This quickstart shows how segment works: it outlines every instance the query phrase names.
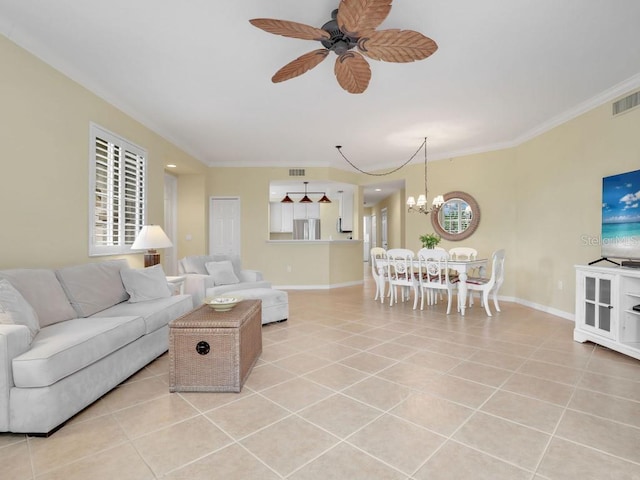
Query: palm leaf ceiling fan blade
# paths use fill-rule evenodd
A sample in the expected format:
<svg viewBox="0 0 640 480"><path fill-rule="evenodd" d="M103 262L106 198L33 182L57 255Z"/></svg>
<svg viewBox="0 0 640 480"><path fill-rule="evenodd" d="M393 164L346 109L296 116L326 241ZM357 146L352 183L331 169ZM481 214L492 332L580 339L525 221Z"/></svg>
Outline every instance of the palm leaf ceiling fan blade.
<svg viewBox="0 0 640 480"><path fill-rule="evenodd" d="M286 65L276 72L272 78L272 83L277 83L294 78L304 73L313 68L323 61L327 57L330 52L326 49L319 49L307 53L299 57Z"/></svg>
<svg viewBox="0 0 640 480"><path fill-rule="evenodd" d="M334 71L338 82L343 89L350 93L356 94L364 92L368 86L371 76L370 66L364 57L356 52L350 51L339 56L336 60Z"/></svg>
<svg viewBox="0 0 640 480"><path fill-rule="evenodd" d="M367 31L376 29L387 17L391 9L392 0L341 0L338 10L337 18L338 26L342 32L353 37L357 37L361 34Z"/></svg>
<svg viewBox="0 0 640 480"><path fill-rule="evenodd" d="M289 63L276 72L272 79L275 84L301 75L321 63L331 51L338 55L334 70L338 82L343 89L350 93L361 93L365 91L371 79L371 69L364 55L372 59L400 63L411 62L427 58L439 48L436 42L420 33L410 30L393 29L376 31L377 27L386 19L390 12L393 0L340 0L339 8L332 11L331 19L319 28L291 21L262 18L249 20L252 25L269 33L299 39L320 41L324 48L307 53Z"/></svg>
<svg viewBox="0 0 640 480"><path fill-rule="evenodd" d="M433 54L438 48L436 42L416 31L408 30L391 29L389 30L383 30L367 33L358 40L358 48L361 53L372 59L390 62L402 63L411 62L424 59Z"/></svg>
<svg viewBox="0 0 640 480"><path fill-rule="evenodd" d="M330 35L327 31L296 22L282 20L261 18L249 20L251 24L269 33L297 39L310 40L315 40L319 41L329 39Z"/></svg>

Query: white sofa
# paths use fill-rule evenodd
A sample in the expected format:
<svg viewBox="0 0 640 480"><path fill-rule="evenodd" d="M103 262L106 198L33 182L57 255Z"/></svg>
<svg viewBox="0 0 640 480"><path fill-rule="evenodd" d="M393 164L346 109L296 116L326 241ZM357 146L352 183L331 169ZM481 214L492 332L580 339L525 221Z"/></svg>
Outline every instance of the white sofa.
<svg viewBox="0 0 640 480"><path fill-rule="evenodd" d="M144 289L128 292L126 277L150 273L149 269L131 270L125 260L111 260L57 269L17 269L0 271L0 283L6 291L19 293L18 298L37 316L38 330L34 337L28 326L7 322L8 315L5 311L5 324L0 324L0 432L30 433L48 435L71 417L115 387L168 349L168 323L194 308L190 295L174 295L162 293L161 298L145 299Z"/></svg>
<svg viewBox="0 0 640 480"><path fill-rule="evenodd" d="M211 296L250 289L271 288L271 283L264 280L261 271L242 269L239 256L217 255L195 255L185 257L179 261L179 274L185 276L184 291L193 297L194 307L203 304L205 296ZM216 281L215 277L208 272L206 264L212 262L227 262L230 261L236 278L231 284L227 281Z"/></svg>

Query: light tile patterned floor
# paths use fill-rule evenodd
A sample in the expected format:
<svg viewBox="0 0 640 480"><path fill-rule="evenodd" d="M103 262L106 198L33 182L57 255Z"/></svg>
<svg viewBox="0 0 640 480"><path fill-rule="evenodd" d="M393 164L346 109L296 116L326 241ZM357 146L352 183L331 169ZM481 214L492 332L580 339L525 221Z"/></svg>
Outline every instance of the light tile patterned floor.
<svg viewBox="0 0 640 480"><path fill-rule="evenodd" d="M640 479L640 362L590 344L573 343L571 322L515 304L502 303L502 312L489 319L477 303L464 317L445 314L445 303L413 312L410 303L390 306L375 301L369 277L364 286L322 291L290 291L290 321L263 327L264 352L241 393L168 393L168 355L161 357L73 419L48 439L0 433L0 476L3 480L52 479L188 479L397 480L480 479Z"/></svg>

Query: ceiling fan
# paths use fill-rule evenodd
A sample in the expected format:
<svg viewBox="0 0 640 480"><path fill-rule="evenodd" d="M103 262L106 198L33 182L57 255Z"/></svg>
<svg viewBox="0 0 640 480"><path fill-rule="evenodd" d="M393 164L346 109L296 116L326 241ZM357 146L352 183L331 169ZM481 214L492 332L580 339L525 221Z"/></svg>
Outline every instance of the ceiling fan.
<svg viewBox="0 0 640 480"><path fill-rule="evenodd" d="M341 0L339 7L331 13L332 19L319 28L291 21L261 18L249 20L251 24L269 33L305 40L313 40L321 42L323 48L309 52L292 61L276 72L271 81L277 83L294 78L312 69L324 60L332 50L337 56L334 71L338 82L343 89L350 93L356 94L364 92L368 86L371 76L370 66L363 55L375 60L402 63L425 59L434 53L438 47L436 42L416 31L395 29L375 30L387 17L391 9L392 0Z"/></svg>

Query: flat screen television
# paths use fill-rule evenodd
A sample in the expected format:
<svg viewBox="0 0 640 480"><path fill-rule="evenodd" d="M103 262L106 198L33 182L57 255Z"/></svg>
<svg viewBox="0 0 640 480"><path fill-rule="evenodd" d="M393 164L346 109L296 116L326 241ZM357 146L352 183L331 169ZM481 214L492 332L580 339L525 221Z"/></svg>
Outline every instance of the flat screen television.
<svg viewBox="0 0 640 480"><path fill-rule="evenodd" d="M601 254L604 259L613 258L621 259L640 260L640 170L628 172L603 178L602 189L602 217L601 240Z"/></svg>

